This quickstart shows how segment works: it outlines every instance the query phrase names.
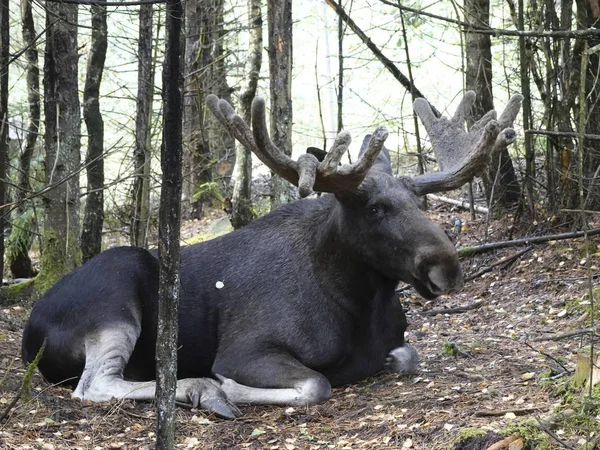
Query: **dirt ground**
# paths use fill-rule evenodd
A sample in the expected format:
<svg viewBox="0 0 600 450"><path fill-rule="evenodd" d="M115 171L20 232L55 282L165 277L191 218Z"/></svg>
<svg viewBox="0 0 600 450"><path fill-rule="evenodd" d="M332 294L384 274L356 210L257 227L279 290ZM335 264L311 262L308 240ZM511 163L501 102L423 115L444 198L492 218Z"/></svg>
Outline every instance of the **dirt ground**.
<svg viewBox="0 0 600 450"><path fill-rule="evenodd" d="M409 316L408 339L419 350L421 361L419 373L409 377L381 374L356 385L335 389L332 398L322 405L304 408L240 406L245 415L234 421L223 420L196 410L178 409L177 448L206 449L448 449L452 448L487 449L502 436L520 433L512 448L592 448L597 435L590 427L576 427L559 424L548 429L558 440L543 432L529 435L521 425L545 418L567 407L561 390L570 378L563 369L574 370L582 335L553 340L559 335L589 327L586 269L589 264L595 277L599 274L599 252L586 261L582 240L566 240L536 246L511 264L497 266L490 272L467 283L463 292L426 302L408 289L399 294ZM19 358L22 326L29 311L18 305L0 310L0 413L10 410L0 427L0 449L153 449L156 412L150 403L127 401L87 404L70 398L70 391L48 384L36 373L33 380L31 400L20 399L13 408L8 408L20 389L25 371ZM461 246L476 244L484 237L485 220L470 222L468 214L437 205L432 209L431 217L449 230L452 216L464 220L463 232L458 236ZM466 277L522 250L523 246L461 259ZM510 224L507 219L491 223L489 241L503 240ZM434 310L475 304L479 307L460 313L427 314ZM500 432L471 440L460 446L455 443L474 431ZM600 248L600 238L592 241Z"/></svg>

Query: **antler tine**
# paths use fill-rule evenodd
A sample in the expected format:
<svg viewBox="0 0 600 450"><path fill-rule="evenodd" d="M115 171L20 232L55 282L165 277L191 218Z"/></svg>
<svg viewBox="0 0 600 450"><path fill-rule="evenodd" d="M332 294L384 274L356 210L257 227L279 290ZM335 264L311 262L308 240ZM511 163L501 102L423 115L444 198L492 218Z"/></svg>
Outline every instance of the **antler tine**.
<svg viewBox="0 0 600 450"><path fill-rule="evenodd" d="M298 172L298 163L286 155L271 141L267 127L266 120L266 108L264 99L259 97L255 97L252 103L251 115L253 135L257 148L257 156L274 172L294 185L298 185L298 181L299 177Z"/></svg>
<svg viewBox="0 0 600 450"><path fill-rule="evenodd" d="M476 96L475 91L467 91L464 96L456 110L455 115L451 118L452 122L458 126L464 126L465 117L468 115L471 109L475 102Z"/></svg>
<svg viewBox="0 0 600 450"><path fill-rule="evenodd" d="M444 118L436 119L427 102L417 99L414 104L414 109L421 119L429 135L440 166L441 172L421 175L414 178L415 189L419 195L455 189L472 179L475 175L479 175L487 165L491 155L510 144L516 139L516 132L510 127L518 113L522 96L513 96L498 123L495 119L496 115L495 111L488 112L472 126L468 133L464 129L463 120L474 102L475 96L474 92L469 91L462 100L455 114L451 120Z"/></svg>
<svg viewBox="0 0 600 450"><path fill-rule="evenodd" d="M387 128L381 126L376 128L371 139L370 140L367 149L360 159L351 165L345 165L338 169L338 173L346 175L362 176L364 178L369 169L373 166L388 136Z"/></svg>
<svg viewBox="0 0 600 450"><path fill-rule="evenodd" d="M346 131L341 131L336 137L332 146L322 162L319 165L318 169L320 174L327 175L337 170L340 161L343 155L347 151L352 139L350 133Z"/></svg>
<svg viewBox="0 0 600 450"><path fill-rule="evenodd" d="M249 128L237 115L231 106L224 100L220 100L215 94L209 94L206 99L206 104L213 114L232 136L240 142L252 152L256 147L253 137ZM236 115L241 120L241 124L236 118Z"/></svg>

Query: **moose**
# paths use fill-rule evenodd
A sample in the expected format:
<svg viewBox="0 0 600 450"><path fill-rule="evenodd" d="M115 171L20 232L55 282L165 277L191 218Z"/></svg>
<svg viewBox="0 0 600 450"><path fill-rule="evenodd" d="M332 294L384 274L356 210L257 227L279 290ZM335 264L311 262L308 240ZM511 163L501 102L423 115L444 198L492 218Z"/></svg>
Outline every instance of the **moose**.
<svg viewBox="0 0 600 450"><path fill-rule="evenodd" d="M394 289L400 281L411 284L427 300L462 289L463 276L455 248L441 228L424 216L417 198L428 193L457 189L485 169L489 159L517 139L512 126L523 96L514 95L499 118L490 110L466 132L464 121L474 102L475 93L467 92L452 119L436 117L425 99L416 99L413 107L427 130L441 171L410 177L393 175L389 152L383 145L388 133L382 126L364 139L358 160L352 164L338 164L350 143L350 134L341 132L322 162L308 153L293 161L272 143L267 130L264 100L255 98L249 127L227 102L210 94L206 104L229 132L273 171L298 187L302 198L314 191L327 193L317 198L305 198L283 206L238 230L204 243L182 247L181 254L177 399L230 419L241 415L238 404L310 405L328 400L334 387L355 382L382 371L413 372L418 368L418 353L405 339L407 319ZM155 395L155 351L157 327L158 261L153 253L140 248L123 247L106 250L61 279L34 306L23 333L22 360L29 364L44 345L38 368L48 381L74 387L73 397L97 402L117 398L152 400Z"/></svg>

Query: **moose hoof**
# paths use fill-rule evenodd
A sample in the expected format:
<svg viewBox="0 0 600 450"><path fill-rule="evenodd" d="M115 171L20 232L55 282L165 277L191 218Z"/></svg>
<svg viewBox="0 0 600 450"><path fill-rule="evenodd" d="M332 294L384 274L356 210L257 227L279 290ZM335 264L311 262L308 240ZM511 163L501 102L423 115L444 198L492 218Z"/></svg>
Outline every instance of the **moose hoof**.
<svg viewBox="0 0 600 450"><path fill-rule="evenodd" d="M391 351L386 359L385 365L387 369L393 372L404 374L413 373L417 371L419 360L417 350L410 344L406 343L402 346L396 348Z"/></svg>
<svg viewBox="0 0 600 450"><path fill-rule="evenodd" d="M178 388L183 390L186 398L195 408L199 406L203 409L224 418L233 419L240 416L241 412L234 403L230 401L218 382L212 379L206 378L200 379L187 379L179 381Z"/></svg>

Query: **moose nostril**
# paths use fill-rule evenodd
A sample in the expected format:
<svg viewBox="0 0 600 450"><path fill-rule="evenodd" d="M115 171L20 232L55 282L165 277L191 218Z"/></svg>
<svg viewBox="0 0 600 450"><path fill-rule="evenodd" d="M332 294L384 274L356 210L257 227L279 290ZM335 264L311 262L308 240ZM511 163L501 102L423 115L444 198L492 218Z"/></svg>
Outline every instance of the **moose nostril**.
<svg viewBox="0 0 600 450"><path fill-rule="evenodd" d="M464 284L462 275L459 273L452 273L444 269L444 266L440 265L436 265L428 270L428 281L432 291L438 294L454 292L461 290Z"/></svg>

